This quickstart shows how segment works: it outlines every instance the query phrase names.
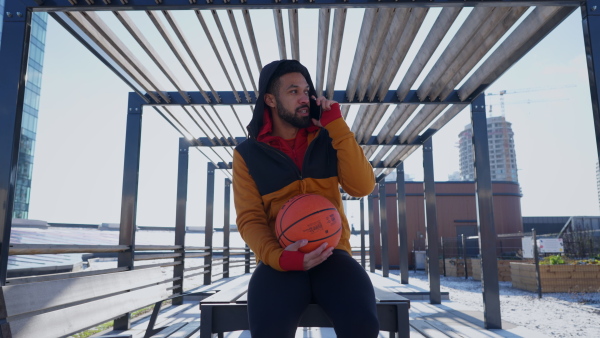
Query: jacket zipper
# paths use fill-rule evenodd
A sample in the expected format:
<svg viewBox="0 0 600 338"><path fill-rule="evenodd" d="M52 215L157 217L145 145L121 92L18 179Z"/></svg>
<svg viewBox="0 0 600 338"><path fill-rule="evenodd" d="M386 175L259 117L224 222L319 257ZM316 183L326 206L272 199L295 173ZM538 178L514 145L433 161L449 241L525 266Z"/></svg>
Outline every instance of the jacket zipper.
<svg viewBox="0 0 600 338"><path fill-rule="evenodd" d="M269 151L273 151L286 160L294 169L296 173L300 180L302 180L303 176L299 169L293 161L288 155L283 152L260 141L256 140L259 145L260 146ZM321 136L321 131L319 133L312 142L310 142L304 155L302 166L304 172L304 164L307 157L309 153L312 149L314 143L317 138Z"/></svg>
<svg viewBox="0 0 600 338"><path fill-rule="evenodd" d="M268 151L270 151L274 152L283 158L289 165L293 167L296 173L300 180L302 180L303 179L302 174L296 165L293 161L288 155L281 151L262 142L258 141L256 141L259 145Z"/></svg>

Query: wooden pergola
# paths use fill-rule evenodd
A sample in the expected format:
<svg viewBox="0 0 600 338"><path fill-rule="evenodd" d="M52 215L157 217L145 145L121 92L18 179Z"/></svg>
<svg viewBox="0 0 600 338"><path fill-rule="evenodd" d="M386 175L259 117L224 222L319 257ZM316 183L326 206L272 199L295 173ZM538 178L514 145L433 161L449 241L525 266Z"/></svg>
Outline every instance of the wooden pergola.
<svg viewBox="0 0 600 338"><path fill-rule="evenodd" d="M222 170L230 177L232 154L236 145L247 137L244 122L256 101L258 74L262 68L261 49L276 45L280 58L294 58L308 64L318 93L341 103L344 118L352 109L357 113L350 127L373 166L381 194L385 192L384 178L393 171L397 171L400 246L406 245L406 229L403 162L420 147L423 151L428 258L438 257L432 137L461 111L470 106L475 160L478 222L483 274L483 292L486 328L501 328L495 237L484 91L575 10L581 9L597 144L600 150L600 117L598 80L600 76L600 1L550 0L528 1L416 0L230 0L222 1L166 0L8 0L5 8L0 55L0 203L3 207L0 213L0 283L5 284L10 240L12 210L27 68L31 15L35 12L47 12L131 88L127 111L127 126L119 245L129 249L119 252L119 267L134 269L135 226L142 119L143 113L152 109L180 133L176 233L176 245L185 246L185 218L189 148L197 148L208 160L207 205L206 231L212 231L212 220L215 170ZM352 45L353 55L340 55L343 42L349 40L346 30L359 22L347 22L346 17L356 11L364 11L357 41ZM316 52L316 62L305 61L302 23L318 27L318 39L309 40ZM430 303L440 304L440 276L437 268L429 268ZM380 225L382 237L387 236L384 198L379 198L380 220L371 220ZM257 27L263 27L265 13L274 20L269 29L275 39L269 40ZM403 283L408 283L408 259L405 254L399 259ZM415 39L420 29L427 29L425 40ZM383 258L387 255L387 241L382 241ZM433 14L436 18L431 26L424 24ZM414 58L406 58L410 49L417 50ZM447 36L452 26L458 27L453 36ZM450 39L447 45L441 44L445 37ZM437 61L431 58L440 51Z"/></svg>

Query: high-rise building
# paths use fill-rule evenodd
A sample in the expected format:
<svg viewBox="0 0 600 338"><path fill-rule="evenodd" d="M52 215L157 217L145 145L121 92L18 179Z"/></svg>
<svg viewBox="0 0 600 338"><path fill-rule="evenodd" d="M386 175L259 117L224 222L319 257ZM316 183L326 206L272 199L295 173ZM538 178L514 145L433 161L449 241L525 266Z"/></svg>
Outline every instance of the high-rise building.
<svg viewBox="0 0 600 338"><path fill-rule="evenodd" d="M32 17L29 56L27 70L27 80L25 88L25 92L21 128L20 148L18 157L17 174L17 179L15 189L15 196L13 210L13 218L28 218L32 174L36 136L38 115L41 87L47 20L48 14L35 12ZM3 20L3 16L0 14L0 46L1 42ZM0 13L4 13L4 8L5 0L0 0Z"/></svg>
<svg viewBox="0 0 600 338"><path fill-rule="evenodd" d="M507 122L504 116L499 116L487 118L487 125L489 152L491 177L493 181L509 181L518 182L517 167L514 140L514 134L511 127L511 123ZM473 156L472 137L473 134L471 125L467 125L459 135L460 175L462 180L475 180Z"/></svg>

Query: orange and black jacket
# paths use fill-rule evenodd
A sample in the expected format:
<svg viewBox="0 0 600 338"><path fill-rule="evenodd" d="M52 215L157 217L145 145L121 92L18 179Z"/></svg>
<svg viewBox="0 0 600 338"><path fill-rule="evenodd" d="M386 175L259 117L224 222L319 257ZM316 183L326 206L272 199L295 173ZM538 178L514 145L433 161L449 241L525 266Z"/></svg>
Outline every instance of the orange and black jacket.
<svg viewBox="0 0 600 338"><path fill-rule="evenodd" d="M233 178L234 200L237 216L237 225L241 236L255 254L258 260L278 270L283 271L279 263L283 249L278 242L274 230L274 225L278 212L285 202L294 196L307 193L319 194L329 199L337 207L342 219L342 237L336 248L351 253L350 230L343 208L339 187L352 196L364 196L372 192L375 182L372 168L343 118L339 118L327 124L325 128L311 128L307 136L309 144L300 170L291 158L283 152L267 144L257 140L258 133L263 124L264 101L261 94L255 107L253 118L248 128L250 137L235 148L233 158ZM270 76L277 66L277 61L264 67L259 81L260 93L264 92ZM307 71L305 77L312 90L313 86Z"/></svg>

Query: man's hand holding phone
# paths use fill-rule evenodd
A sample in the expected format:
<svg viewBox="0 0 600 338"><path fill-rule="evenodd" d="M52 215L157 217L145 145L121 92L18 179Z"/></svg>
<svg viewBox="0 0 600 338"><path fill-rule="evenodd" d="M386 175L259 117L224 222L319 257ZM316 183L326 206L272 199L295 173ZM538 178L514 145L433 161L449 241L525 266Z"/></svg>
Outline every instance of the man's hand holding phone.
<svg viewBox="0 0 600 338"><path fill-rule="evenodd" d="M338 105L336 101L326 99L323 95L319 97L312 96L310 100L311 101L310 110L310 115L315 125L320 127L324 127L328 123L342 116ZM332 107L337 104L336 111L332 111ZM334 113L335 116L327 116L331 114L329 113ZM325 119L323 119L324 115L327 115Z"/></svg>

